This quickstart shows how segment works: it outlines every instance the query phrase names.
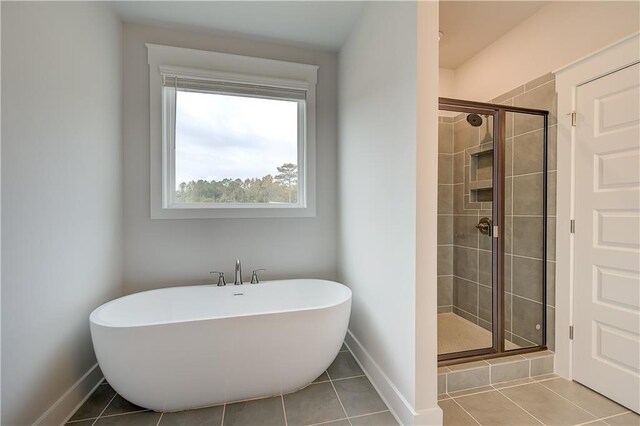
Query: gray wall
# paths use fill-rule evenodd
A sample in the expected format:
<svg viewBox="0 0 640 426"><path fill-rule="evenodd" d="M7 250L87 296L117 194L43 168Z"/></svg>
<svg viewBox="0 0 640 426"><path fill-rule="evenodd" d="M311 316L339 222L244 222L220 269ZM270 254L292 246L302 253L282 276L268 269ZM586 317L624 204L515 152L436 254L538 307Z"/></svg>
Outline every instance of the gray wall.
<svg viewBox="0 0 640 426"><path fill-rule="evenodd" d="M88 316L95 307L122 294L122 159L121 128L122 52L121 23L104 3L2 2L2 254L2 424L31 424L96 363L90 338Z"/></svg>
<svg viewBox="0 0 640 426"><path fill-rule="evenodd" d="M124 24L124 116L125 252L124 282L127 293L162 287L210 282L209 270L224 270L231 276L235 259L240 258L243 262L245 274L252 269L264 267L263 279L302 277L335 279L337 274L336 144L337 140L337 54L279 45L258 41L201 34L168 28L133 24ZM145 43L150 43L222 52L318 65L317 106L317 218L163 220L151 220L149 214L149 73Z"/></svg>
<svg viewBox="0 0 640 426"><path fill-rule="evenodd" d="M341 280L354 291L350 330L408 402L413 404L415 391L416 194L417 92L416 4L407 2L374 2L368 4L340 53L340 131L339 146L340 196Z"/></svg>

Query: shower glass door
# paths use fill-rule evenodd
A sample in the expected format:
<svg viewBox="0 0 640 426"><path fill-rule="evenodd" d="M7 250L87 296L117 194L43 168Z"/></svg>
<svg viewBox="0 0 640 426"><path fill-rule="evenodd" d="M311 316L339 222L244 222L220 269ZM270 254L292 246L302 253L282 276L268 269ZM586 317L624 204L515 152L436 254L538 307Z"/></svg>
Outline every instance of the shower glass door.
<svg viewBox="0 0 640 426"><path fill-rule="evenodd" d="M487 354L495 352L498 345L498 338L494 333L496 294L494 279L494 245L493 230L496 219L494 215L494 193L496 189L494 176L495 146L494 136L498 131L498 114L494 109L466 108L441 104L439 128L439 149L438 282L439 307L438 324L439 337L438 350L440 359Z"/></svg>
<svg viewBox="0 0 640 426"><path fill-rule="evenodd" d="M441 98L439 126L438 222L438 361L452 363L464 358L483 358L494 357L506 352L521 353L542 349L546 346L547 302L547 269L554 264L548 261L546 241L547 227L553 225L553 216L549 221L548 214L554 208L547 205L547 145L548 111Z"/></svg>
<svg viewBox="0 0 640 426"><path fill-rule="evenodd" d="M555 216L554 206L547 203L547 147L546 116L516 112L506 112L505 177L505 241L504 260L505 264L504 327L504 345L506 350L537 347L546 345L546 330L542 327L546 322L547 296L544 290L547 285L547 269L556 265L548 260L546 242L547 226Z"/></svg>

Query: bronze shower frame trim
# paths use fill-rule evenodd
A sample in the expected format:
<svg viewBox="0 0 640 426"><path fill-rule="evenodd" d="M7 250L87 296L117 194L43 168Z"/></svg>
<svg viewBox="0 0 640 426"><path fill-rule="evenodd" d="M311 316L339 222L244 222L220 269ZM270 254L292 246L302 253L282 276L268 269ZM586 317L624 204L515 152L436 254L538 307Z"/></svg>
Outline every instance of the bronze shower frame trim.
<svg viewBox="0 0 640 426"><path fill-rule="evenodd" d="M442 354L438 355L439 366L448 365L462 362L547 350L547 229L548 213L547 209L548 151L548 111L536 109L439 97L439 110L463 113L474 113L493 117L493 184L492 213L493 227L497 226L498 236L492 236L492 347ZM504 344L505 329L504 324L504 267L505 249L504 245L505 203L505 157L506 135L506 112L543 116L543 198L542 297L542 343L537 346L505 351Z"/></svg>

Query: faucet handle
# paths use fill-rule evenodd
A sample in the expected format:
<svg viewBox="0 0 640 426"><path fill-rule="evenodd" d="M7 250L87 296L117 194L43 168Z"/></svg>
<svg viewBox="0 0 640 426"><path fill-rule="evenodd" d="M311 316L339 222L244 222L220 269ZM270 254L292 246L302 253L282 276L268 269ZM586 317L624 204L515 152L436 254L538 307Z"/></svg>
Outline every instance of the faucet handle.
<svg viewBox="0 0 640 426"><path fill-rule="evenodd" d="M262 271L266 271L266 269L264 268L259 268L261 269L257 269L253 270L252 274L251 281L252 284L256 284L259 283L257 272Z"/></svg>
<svg viewBox="0 0 640 426"><path fill-rule="evenodd" d="M217 286L226 286L226 282L224 276L224 272L217 271L213 271L209 273L212 274L219 274Z"/></svg>

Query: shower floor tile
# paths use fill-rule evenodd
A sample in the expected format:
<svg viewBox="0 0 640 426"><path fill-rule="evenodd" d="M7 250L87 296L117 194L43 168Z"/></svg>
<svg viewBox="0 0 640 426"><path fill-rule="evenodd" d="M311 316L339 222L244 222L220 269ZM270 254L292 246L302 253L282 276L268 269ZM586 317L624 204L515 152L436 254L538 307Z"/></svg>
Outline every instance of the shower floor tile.
<svg viewBox="0 0 640 426"><path fill-rule="evenodd" d="M492 347L492 333L477 325L453 313L442 313L438 315L438 354L451 353L477 349ZM505 347L506 350L518 349L519 346L507 341Z"/></svg>

